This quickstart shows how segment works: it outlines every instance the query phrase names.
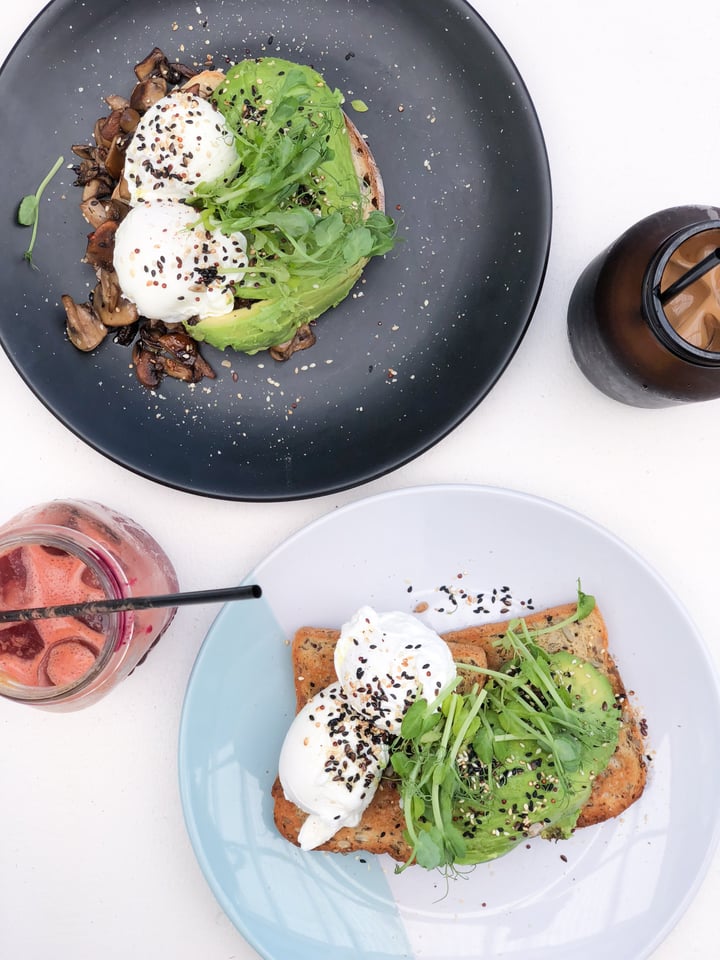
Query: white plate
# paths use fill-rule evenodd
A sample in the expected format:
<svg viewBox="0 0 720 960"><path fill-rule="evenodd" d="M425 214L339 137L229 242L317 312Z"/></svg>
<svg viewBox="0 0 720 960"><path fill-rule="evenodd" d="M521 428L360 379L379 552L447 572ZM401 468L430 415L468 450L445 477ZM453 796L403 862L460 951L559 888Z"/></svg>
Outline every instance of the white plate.
<svg viewBox="0 0 720 960"><path fill-rule="evenodd" d="M653 570L625 544L589 520L549 502L501 489L451 485L413 488L362 500L317 520L276 549L246 579L263 585L263 600L226 606L211 629L192 672L181 722L179 759L181 792L188 831L202 869L219 902L245 938L268 960L453 960L504 957L541 960L648 958L685 910L709 864L718 839L720 688L707 650L686 612ZM270 793L282 740L292 717L294 699L288 638L302 625L337 626L362 603L410 611L423 599L431 606L423 618L438 630L451 630L482 619L502 619L499 600L488 604L493 588L508 588L513 598L507 616L573 600L578 577L585 591L595 595L607 622L611 645L624 679L648 725L649 783L641 799L619 818L558 843L537 840L449 885L436 873L413 868L396 877L390 858L299 851L274 831ZM491 616L476 612L480 603L463 601L461 592L484 595ZM679 657L683 675L693 679L678 684Z"/></svg>

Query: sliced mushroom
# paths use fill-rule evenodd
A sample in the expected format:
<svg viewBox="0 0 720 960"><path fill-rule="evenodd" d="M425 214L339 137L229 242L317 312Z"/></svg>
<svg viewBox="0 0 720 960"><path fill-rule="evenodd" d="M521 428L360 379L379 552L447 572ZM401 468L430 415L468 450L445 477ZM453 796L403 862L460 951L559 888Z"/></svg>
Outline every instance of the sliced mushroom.
<svg viewBox="0 0 720 960"><path fill-rule="evenodd" d="M170 63L166 62L165 64L161 64L159 68L162 76L172 85L177 85L195 76L197 71L183 63L175 62Z"/></svg>
<svg viewBox="0 0 720 960"><path fill-rule="evenodd" d="M176 62L170 63L161 48L155 47L142 61L135 66L135 73L139 81L145 80L152 76L161 76L172 85L176 85L193 76L196 71L184 64Z"/></svg>
<svg viewBox="0 0 720 960"><path fill-rule="evenodd" d="M152 76L138 83L131 94L130 103L131 108L137 111L141 114L145 112L159 100L166 95L168 88L168 84L164 78Z"/></svg>
<svg viewBox="0 0 720 960"><path fill-rule="evenodd" d="M91 304L87 303L78 304L68 295L62 295L61 300L66 312L66 326L68 337L75 346L82 351L88 352L94 349L101 343L108 333L107 329L94 311Z"/></svg>
<svg viewBox="0 0 720 960"><path fill-rule="evenodd" d="M129 98L114 94L106 97L105 101L113 111L117 110L121 111L129 106Z"/></svg>
<svg viewBox="0 0 720 960"><path fill-rule="evenodd" d="M72 152L82 159L87 160L92 160L95 156L97 150L96 146L88 144L76 144L71 147Z"/></svg>
<svg viewBox="0 0 720 960"><path fill-rule="evenodd" d="M141 327L138 338L133 349L133 360L135 364L138 380L146 386L156 387L163 375L190 383L196 383L204 378L215 379L215 373L200 353L197 343L184 330L181 325L166 325L159 321L146 321Z"/></svg>
<svg viewBox="0 0 720 960"><path fill-rule="evenodd" d="M203 356L196 344L196 351L194 367L198 383L202 378L215 379L216 375L213 369Z"/></svg>
<svg viewBox="0 0 720 960"><path fill-rule="evenodd" d="M134 70L135 74L139 81L143 81L152 76L157 75L160 65L167 62L166 56L160 48L156 46L151 51L146 57L135 66Z"/></svg>
<svg viewBox="0 0 720 960"><path fill-rule="evenodd" d="M189 366L183 361L171 356L162 356L160 359L164 373L174 379L180 380L184 382L197 382L202 378L196 376L193 366Z"/></svg>
<svg viewBox="0 0 720 960"><path fill-rule="evenodd" d="M145 349L142 340L138 339L133 347L132 356L136 377L141 384L150 389L157 387L161 381L164 374L162 367L158 362L156 354L152 351Z"/></svg>
<svg viewBox="0 0 720 960"><path fill-rule="evenodd" d="M99 119L96 123L94 131L94 137L99 147L104 150L108 150L111 146L114 139L121 131L120 120L123 110L114 110L109 116Z"/></svg>
<svg viewBox="0 0 720 960"><path fill-rule="evenodd" d="M159 341L164 350L168 353L178 362L191 368L193 372L193 382L197 382L205 377L215 379L215 373L201 354L197 342L187 334L182 327L170 327L167 332L159 337ZM172 376L169 369L167 372Z"/></svg>
<svg viewBox="0 0 720 960"><path fill-rule="evenodd" d="M113 270L114 241L118 223L112 220L106 220L89 235L84 261L95 267Z"/></svg>
<svg viewBox="0 0 720 960"><path fill-rule="evenodd" d="M113 342L121 346L127 347L131 345L137 335L140 320L134 323L114 328Z"/></svg>
<svg viewBox="0 0 720 960"><path fill-rule="evenodd" d="M87 148L88 154L82 159L81 163L73 168L76 174L75 185L83 187L83 201L99 196L108 196L114 188L116 182L105 169L104 158L97 147ZM80 148L73 148L77 151Z"/></svg>
<svg viewBox="0 0 720 960"><path fill-rule="evenodd" d="M92 296L92 301L95 311L100 315L102 311L109 312L114 312L119 305L122 294L120 288L116 272L114 270L100 269L97 272L98 282Z"/></svg>
<svg viewBox="0 0 720 960"><path fill-rule="evenodd" d="M122 174L124 169L126 149L130 139L130 135L120 132L115 136L109 149L105 161L105 167L107 172L114 180L118 180Z"/></svg>
<svg viewBox="0 0 720 960"><path fill-rule="evenodd" d="M121 111L119 123L121 130L126 133L130 133L134 132L140 120L140 114L137 110L132 108L129 105Z"/></svg>
<svg viewBox="0 0 720 960"><path fill-rule="evenodd" d="M302 324L297 330L295 334L291 340L284 343L269 348L269 352L273 359L280 361L287 360L293 353L304 350L314 345L316 341L315 335L309 324Z"/></svg>
<svg viewBox="0 0 720 960"><path fill-rule="evenodd" d="M108 203L95 196L83 201L80 205L81 212L85 220L94 228L96 228L109 218L108 209Z"/></svg>
<svg viewBox="0 0 720 960"><path fill-rule="evenodd" d="M82 200L84 202L91 199L108 197L113 187L112 183L109 177L98 177L90 181L83 187Z"/></svg>
<svg viewBox="0 0 720 960"><path fill-rule="evenodd" d="M114 270L100 269L98 273L98 282L93 291L92 298L93 308L104 325L108 327L122 327L136 323L139 317L136 305L122 295L117 276Z"/></svg>
<svg viewBox="0 0 720 960"><path fill-rule="evenodd" d="M111 199L127 207L129 205L131 198L128 185L124 175L123 175L116 184L111 195Z"/></svg>
<svg viewBox="0 0 720 960"><path fill-rule="evenodd" d="M119 223L124 217L129 209L127 205L110 197L105 196L101 197L94 196L82 202L80 206L81 212L86 221L95 229L107 220L112 220Z"/></svg>
<svg viewBox="0 0 720 960"><path fill-rule="evenodd" d="M105 175L104 163L96 147L92 148L88 148L88 155L83 159L80 164L73 167L76 177L75 185L82 186Z"/></svg>

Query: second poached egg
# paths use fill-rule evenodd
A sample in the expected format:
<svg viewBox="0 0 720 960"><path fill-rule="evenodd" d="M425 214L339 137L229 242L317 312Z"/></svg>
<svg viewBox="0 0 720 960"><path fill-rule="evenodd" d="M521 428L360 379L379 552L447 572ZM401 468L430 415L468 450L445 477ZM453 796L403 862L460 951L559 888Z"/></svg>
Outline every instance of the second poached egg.
<svg viewBox="0 0 720 960"><path fill-rule="evenodd" d="M227 236L217 230L207 230L200 220L198 212L186 204L176 201L160 201L133 207L118 226L115 236L113 263L123 294L136 305L141 316L170 323L187 321L195 317L223 316L234 308L234 285L247 262L245 237L239 233Z"/></svg>

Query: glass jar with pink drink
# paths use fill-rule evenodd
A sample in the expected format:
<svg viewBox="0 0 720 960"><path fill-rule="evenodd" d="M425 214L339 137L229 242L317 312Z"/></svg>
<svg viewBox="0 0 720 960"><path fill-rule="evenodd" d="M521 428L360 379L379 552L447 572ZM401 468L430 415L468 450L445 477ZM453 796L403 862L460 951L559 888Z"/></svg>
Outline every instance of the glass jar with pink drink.
<svg viewBox="0 0 720 960"><path fill-rule="evenodd" d="M0 527L0 611L106 599L172 593L179 588L171 561L153 537L132 520L101 504L77 500L56 500L26 509ZM138 611L7 623L0 623L0 695L18 701L55 709L72 709L92 703L123 680L144 658L173 620L175 608L157 608Z"/></svg>

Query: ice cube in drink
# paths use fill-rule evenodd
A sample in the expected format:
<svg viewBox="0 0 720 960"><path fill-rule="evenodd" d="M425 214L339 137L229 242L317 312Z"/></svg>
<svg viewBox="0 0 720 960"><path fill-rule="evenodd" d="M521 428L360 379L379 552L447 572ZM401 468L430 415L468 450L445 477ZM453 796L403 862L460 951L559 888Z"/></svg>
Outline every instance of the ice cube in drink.
<svg viewBox="0 0 720 960"><path fill-rule="evenodd" d="M664 309L668 320L679 335L694 347L709 351L718 351L720 344L720 263L664 304ZM679 245L670 258L663 272L660 289L665 290L716 249L720 243L720 230L711 230L691 237Z"/></svg>
<svg viewBox="0 0 720 960"><path fill-rule="evenodd" d="M64 617L0 626L0 672L15 682L28 686L65 686L81 679L94 665L105 639L102 618L95 621ZM104 595L98 579L81 559L59 548L41 544L26 544L0 556L0 594L4 609L53 605L101 599Z"/></svg>

